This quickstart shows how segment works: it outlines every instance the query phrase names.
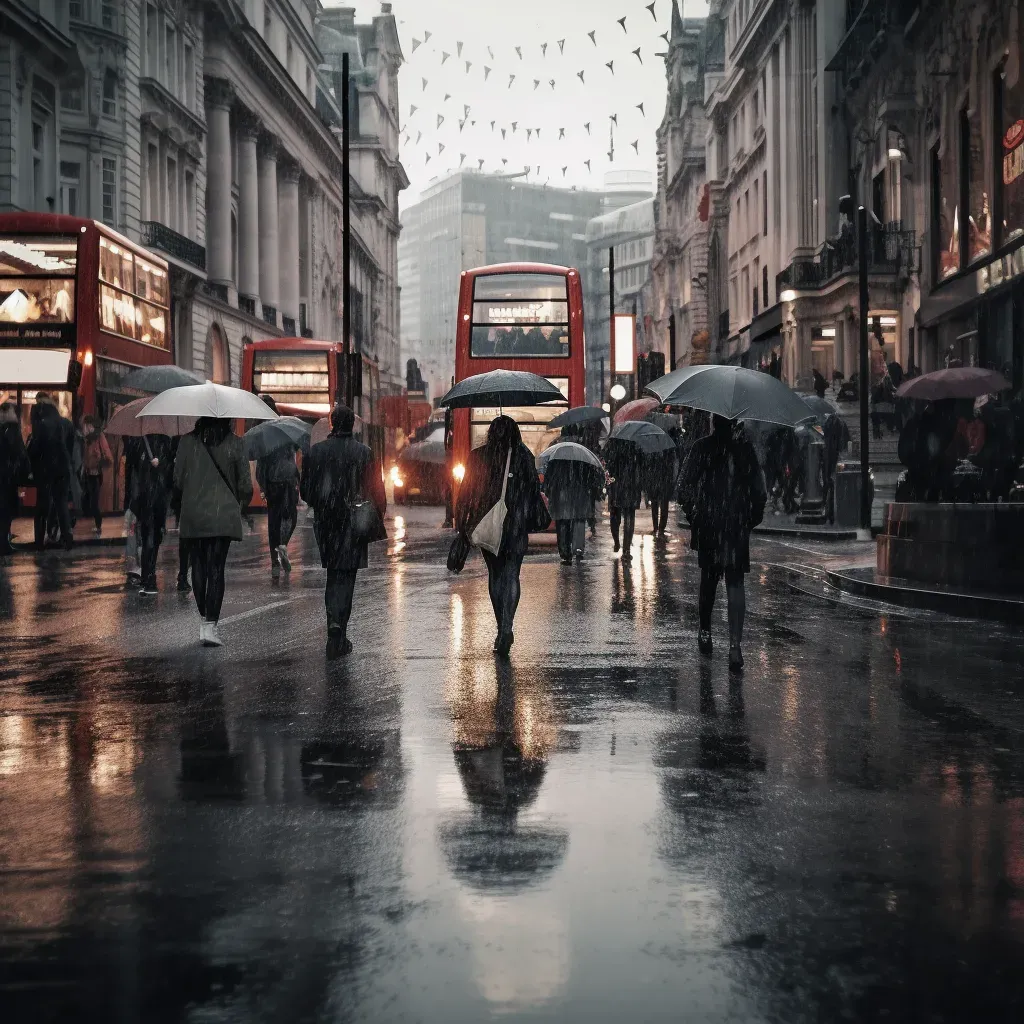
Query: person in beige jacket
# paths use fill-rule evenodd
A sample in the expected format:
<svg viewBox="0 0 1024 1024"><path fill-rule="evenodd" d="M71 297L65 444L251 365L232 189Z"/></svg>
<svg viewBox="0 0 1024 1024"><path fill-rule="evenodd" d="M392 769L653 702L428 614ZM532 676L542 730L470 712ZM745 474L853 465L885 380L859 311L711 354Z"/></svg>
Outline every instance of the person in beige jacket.
<svg viewBox="0 0 1024 1024"><path fill-rule="evenodd" d="M189 546L194 597L201 617L200 642L205 646L222 646L217 626L224 595L224 571L230 541L242 539L242 510L248 506L253 494L251 473L242 442L232 431L232 421L201 418L191 433L181 438L174 466L174 486L181 494L180 536Z"/></svg>

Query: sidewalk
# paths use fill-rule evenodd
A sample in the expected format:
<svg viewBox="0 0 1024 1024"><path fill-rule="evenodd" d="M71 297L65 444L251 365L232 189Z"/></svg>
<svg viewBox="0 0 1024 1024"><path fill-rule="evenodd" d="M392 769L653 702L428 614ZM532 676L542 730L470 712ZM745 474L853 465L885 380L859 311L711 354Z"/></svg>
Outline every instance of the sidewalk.
<svg viewBox="0 0 1024 1024"><path fill-rule="evenodd" d="M796 514L774 513L769 506L765 511L764 519L754 530L755 534L780 536L829 541L840 541L857 540L860 535L856 527L841 527L827 524L817 525L798 524Z"/></svg>
<svg viewBox="0 0 1024 1024"><path fill-rule="evenodd" d="M105 516L102 521L102 531L98 536L94 531L94 523L91 517L80 518L73 531L75 547L91 547L123 545L125 541L124 532L124 515ZM28 517L19 517L12 523L12 531L16 553L34 551L34 526L33 519ZM58 546L48 546L48 550L59 550Z"/></svg>

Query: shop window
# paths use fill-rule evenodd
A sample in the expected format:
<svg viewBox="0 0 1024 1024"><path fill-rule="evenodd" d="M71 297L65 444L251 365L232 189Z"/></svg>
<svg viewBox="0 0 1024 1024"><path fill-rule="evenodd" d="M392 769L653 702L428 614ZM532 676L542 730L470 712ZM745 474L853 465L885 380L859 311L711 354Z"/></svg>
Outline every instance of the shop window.
<svg viewBox="0 0 1024 1024"><path fill-rule="evenodd" d="M984 157L985 149L980 108L983 104L975 103L973 111L964 111L961 120L964 185L964 199L968 213L967 257L969 262L973 262L991 253L991 216Z"/></svg>
<svg viewBox="0 0 1024 1024"><path fill-rule="evenodd" d="M1007 242L1024 235L1024 83L1018 71L1018 78L1012 82L1008 76L1002 83L1003 89L1000 116L1000 138L999 145L1001 162L1003 241Z"/></svg>
<svg viewBox="0 0 1024 1024"><path fill-rule="evenodd" d="M959 211L956 175L955 147L947 144L945 151L940 157L939 150L935 150L933 156L933 183L935 216L937 235L937 250L936 270L939 281L959 272L960 266Z"/></svg>

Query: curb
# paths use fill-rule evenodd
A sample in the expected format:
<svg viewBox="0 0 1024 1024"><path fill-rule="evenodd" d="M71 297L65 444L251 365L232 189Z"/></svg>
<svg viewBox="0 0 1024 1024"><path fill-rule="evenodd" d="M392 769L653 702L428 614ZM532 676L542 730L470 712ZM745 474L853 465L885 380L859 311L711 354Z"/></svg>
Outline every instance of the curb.
<svg viewBox="0 0 1024 1024"><path fill-rule="evenodd" d="M937 591L905 581L906 585L884 583L851 575L856 570L831 570L825 569L826 582L838 590L908 607L941 612L961 617L967 617L1015 623L1024 623L1024 600L1010 599L967 592Z"/></svg>
<svg viewBox="0 0 1024 1024"><path fill-rule="evenodd" d="M758 526L754 528L753 533L759 535L827 541L843 541L856 540L860 537L856 528L849 529L816 530L791 527Z"/></svg>

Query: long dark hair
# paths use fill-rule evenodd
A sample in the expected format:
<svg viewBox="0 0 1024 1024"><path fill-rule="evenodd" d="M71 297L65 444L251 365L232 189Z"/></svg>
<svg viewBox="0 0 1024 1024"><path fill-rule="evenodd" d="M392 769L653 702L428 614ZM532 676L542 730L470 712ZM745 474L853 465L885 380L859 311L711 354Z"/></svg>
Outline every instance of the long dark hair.
<svg viewBox="0 0 1024 1024"><path fill-rule="evenodd" d="M229 419L220 419L209 417L201 417L197 422L193 432L196 437L202 444L215 447L221 444L232 431L233 421Z"/></svg>
<svg viewBox="0 0 1024 1024"><path fill-rule="evenodd" d="M516 450L522 443L521 431L516 421L510 417L504 415L500 415L492 421L488 429L486 447L492 455L504 455L509 449Z"/></svg>

